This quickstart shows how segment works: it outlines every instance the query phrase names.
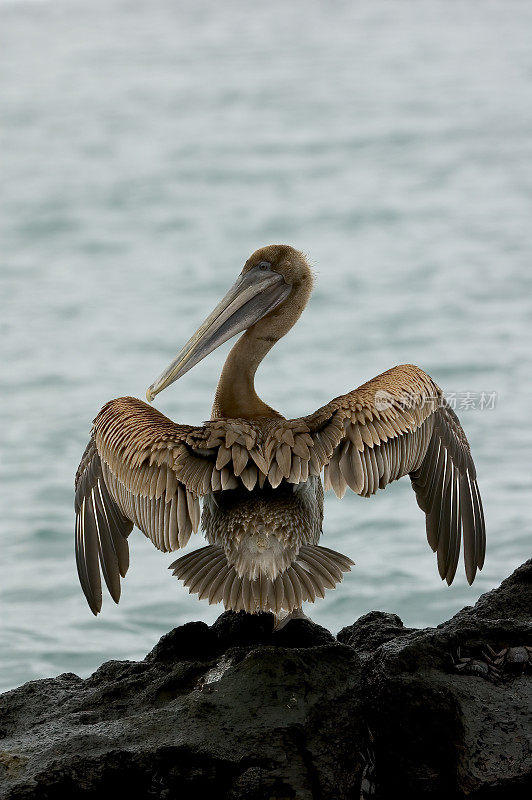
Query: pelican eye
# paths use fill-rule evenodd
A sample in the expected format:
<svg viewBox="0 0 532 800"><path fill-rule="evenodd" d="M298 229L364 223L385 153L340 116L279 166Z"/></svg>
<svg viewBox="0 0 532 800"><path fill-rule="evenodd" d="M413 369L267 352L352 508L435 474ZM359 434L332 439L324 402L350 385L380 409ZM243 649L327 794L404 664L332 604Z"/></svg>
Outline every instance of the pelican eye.
<svg viewBox="0 0 532 800"><path fill-rule="evenodd" d="M271 263L266 261L260 261L258 265L259 269L264 271L265 270L271 269Z"/></svg>

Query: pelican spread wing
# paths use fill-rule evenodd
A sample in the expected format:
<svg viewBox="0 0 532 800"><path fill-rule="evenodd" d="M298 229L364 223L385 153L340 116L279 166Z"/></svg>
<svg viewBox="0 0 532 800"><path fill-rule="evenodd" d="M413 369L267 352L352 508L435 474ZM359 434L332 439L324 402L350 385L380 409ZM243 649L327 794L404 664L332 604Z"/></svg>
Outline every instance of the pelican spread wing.
<svg viewBox="0 0 532 800"><path fill-rule="evenodd" d="M174 550L187 543L193 530L198 529L200 512L198 496L177 479L175 468L182 453L186 451L186 439L196 429L175 424L150 406L134 398L120 398L106 404L95 419L91 438L77 472L75 485L76 535L76 560L81 584L93 614L99 613L102 601L100 567L111 596L117 603L120 596L120 576L124 577L129 564L127 537L135 524L161 551Z"/></svg>
<svg viewBox="0 0 532 800"><path fill-rule="evenodd" d="M456 572L462 532L466 575L469 583L473 582L477 568L482 568L485 554L485 524L474 464L467 439L456 415L444 400L441 390L425 372L412 365L402 365L389 370L351 392L336 399L305 419L312 433L314 457L324 468L324 489L332 488L340 499L348 487L360 495L367 497L404 475L409 475L420 507L426 514L426 528L429 545L437 553L439 574L450 585Z"/></svg>

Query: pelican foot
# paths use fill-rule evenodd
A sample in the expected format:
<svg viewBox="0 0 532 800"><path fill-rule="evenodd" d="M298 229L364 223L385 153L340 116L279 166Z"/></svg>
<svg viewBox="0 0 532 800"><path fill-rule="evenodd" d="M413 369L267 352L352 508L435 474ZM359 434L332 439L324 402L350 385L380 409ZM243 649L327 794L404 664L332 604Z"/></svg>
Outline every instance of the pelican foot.
<svg viewBox="0 0 532 800"><path fill-rule="evenodd" d="M291 612L288 612L283 615L275 615L275 622L273 630L275 632L280 630L285 627L287 623L293 619L306 619L311 621L309 617L304 613L301 607L293 609Z"/></svg>

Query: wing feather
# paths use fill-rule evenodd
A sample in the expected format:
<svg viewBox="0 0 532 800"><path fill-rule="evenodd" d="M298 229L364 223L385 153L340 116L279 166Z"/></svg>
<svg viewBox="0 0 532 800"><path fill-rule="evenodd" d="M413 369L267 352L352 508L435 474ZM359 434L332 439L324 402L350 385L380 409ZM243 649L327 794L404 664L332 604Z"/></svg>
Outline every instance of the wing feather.
<svg viewBox="0 0 532 800"><path fill-rule="evenodd" d="M81 507L81 521L82 543L81 555L84 567L80 575L80 579L91 609L95 614L101 608L102 596L98 552L98 537L90 493L83 501Z"/></svg>
<svg viewBox="0 0 532 800"><path fill-rule="evenodd" d="M90 497L86 501L92 501L92 509L97 532L98 552L103 575L108 589L114 601L118 602L120 595L120 574L118 565L118 561L113 542L113 535L109 525L99 490L98 481L96 486L92 488Z"/></svg>
<svg viewBox="0 0 532 800"><path fill-rule="evenodd" d="M443 576L449 585L453 582L456 571L459 557L461 537L461 517L459 491L459 474L457 468L453 466L452 501L450 531L450 545L445 576Z"/></svg>

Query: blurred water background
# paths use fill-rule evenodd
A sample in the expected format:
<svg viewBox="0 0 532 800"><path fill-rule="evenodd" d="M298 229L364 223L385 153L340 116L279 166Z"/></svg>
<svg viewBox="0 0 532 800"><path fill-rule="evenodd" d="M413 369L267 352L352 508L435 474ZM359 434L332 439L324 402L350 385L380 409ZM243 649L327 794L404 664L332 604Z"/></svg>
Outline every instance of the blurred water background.
<svg viewBox="0 0 532 800"><path fill-rule="evenodd" d="M457 399L456 407L471 443L484 499L489 541L485 568L469 588L461 564L451 589L441 582L407 478L371 499L327 496L324 544L351 555L357 565L339 588L309 610L314 620L336 631L371 609L393 611L409 626L436 625L496 585L530 555L531 509L530 343L532 308L532 4L525 2L411 2L272 0L268 3L142 0L0 2L1 447L0 686L4 689L34 678L72 670L85 677L105 659L141 658L166 630L190 620L213 621L222 610L192 598L166 569L174 556L159 553L137 530L130 536L131 564L118 608L106 595L102 615L94 619L78 585L73 552L73 477L95 414L108 398L129 394L140 397L230 285L250 252L263 244L285 241L307 252L318 276L314 296L299 324L273 351L258 375L258 393L287 416L303 415L395 364L415 362ZM207 418L228 343L159 397L155 405L178 422L198 423ZM188 547L203 545L198 535Z"/></svg>

